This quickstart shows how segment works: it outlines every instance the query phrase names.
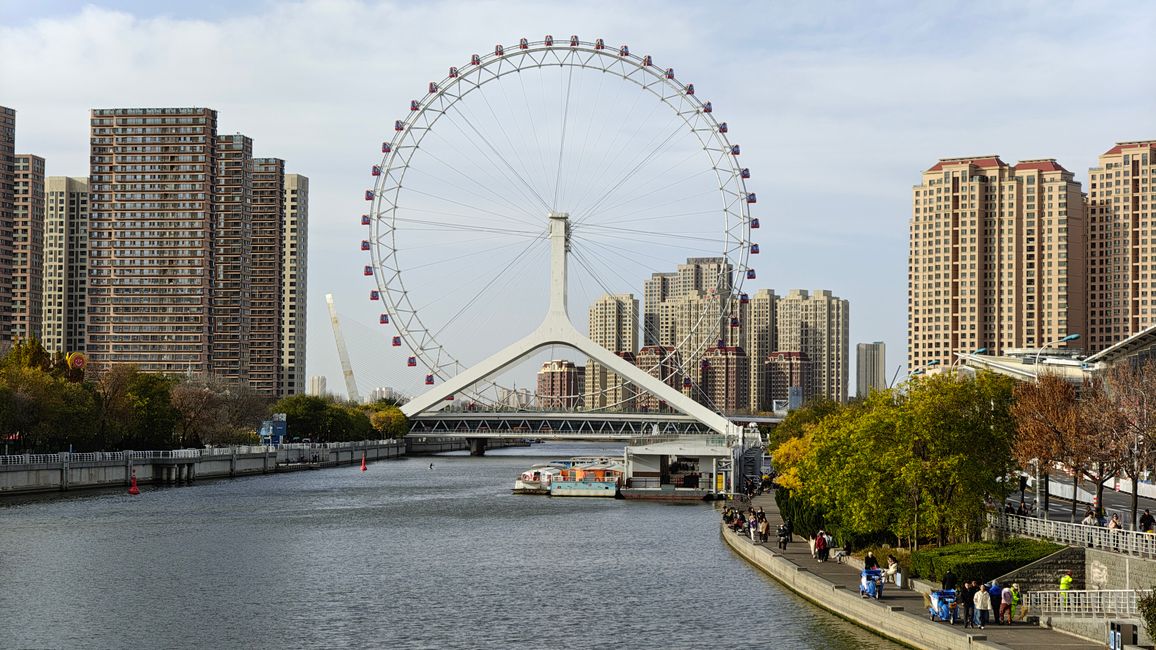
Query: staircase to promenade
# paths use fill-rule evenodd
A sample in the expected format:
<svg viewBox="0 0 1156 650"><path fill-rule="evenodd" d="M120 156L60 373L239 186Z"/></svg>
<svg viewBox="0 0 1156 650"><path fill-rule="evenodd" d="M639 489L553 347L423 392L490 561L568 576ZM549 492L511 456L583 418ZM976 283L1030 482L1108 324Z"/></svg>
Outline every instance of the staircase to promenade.
<svg viewBox="0 0 1156 650"><path fill-rule="evenodd" d="M796 536L785 552L779 551L774 545L774 537L765 545L753 544L748 537L738 535L723 527L723 535L728 545L753 564L798 594L822 607L865 628L914 647L934 649L961 648L1011 648L1027 650L1092 650L1106 645L1058 631L1026 624L1007 626L988 625L984 630L964 630L962 626L930 621L922 594L888 585L879 601L858 598L859 571L850 565L833 562L819 563L811 557L806 540ZM752 505L764 509L774 529L781 520L774 496L767 495L754 498Z"/></svg>

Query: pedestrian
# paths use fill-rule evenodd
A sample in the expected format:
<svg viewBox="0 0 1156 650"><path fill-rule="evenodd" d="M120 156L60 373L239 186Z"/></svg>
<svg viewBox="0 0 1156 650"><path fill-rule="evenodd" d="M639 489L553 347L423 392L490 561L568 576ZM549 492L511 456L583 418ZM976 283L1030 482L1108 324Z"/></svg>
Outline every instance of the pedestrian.
<svg viewBox="0 0 1156 650"><path fill-rule="evenodd" d="M778 548L785 551L790 540L790 534L787 525L784 523L779 525L777 533L778 537Z"/></svg>
<svg viewBox="0 0 1156 650"><path fill-rule="evenodd" d="M1156 520L1150 512L1149 509L1145 509L1139 519L1139 529L1144 533L1152 532L1154 525L1156 525Z"/></svg>
<svg viewBox="0 0 1156 650"><path fill-rule="evenodd" d="M954 572L949 568L942 578L942 590L955 590L958 578Z"/></svg>
<svg viewBox="0 0 1156 650"><path fill-rule="evenodd" d="M956 602L962 603L963 607L964 628L972 627L976 626L974 612L974 599L976 591L976 585L975 581L965 581Z"/></svg>
<svg viewBox="0 0 1156 650"><path fill-rule="evenodd" d="M991 598L988 590L990 585L984 584L976 592L973 598L973 602L975 613L975 619L974 623L981 629L985 629L989 616L989 612L991 608Z"/></svg>
<svg viewBox="0 0 1156 650"><path fill-rule="evenodd" d="M1012 604L1009 620L1024 619L1021 605L1022 601L1022 595L1018 583L1013 583L1011 588Z"/></svg>
<svg viewBox="0 0 1156 650"><path fill-rule="evenodd" d="M878 561L873 552L869 550L866 555L864 559L864 569L867 570L880 568L879 567Z"/></svg>
<svg viewBox="0 0 1156 650"><path fill-rule="evenodd" d="M1107 527L1111 530L1120 530L1122 527L1119 517L1119 513L1113 513Z"/></svg>
<svg viewBox="0 0 1156 650"><path fill-rule="evenodd" d="M823 530L821 528L817 534L815 540L815 553L817 561L821 563L825 560L826 542L826 536Z"/></svg>
<svg viewBox="0 0 1156 650"><path fill-rule="evenodd" d="M1000 601L1002 590L1001 586L993 580L988 590L990 605L989 609L991 609L995 624L1001 624L999 617L994 615L998 613L997 610Z"/></svg>
<svg viewBox="0 0 1156 650"><path fill-rule="evenodd" d="M1088 510L1085 516L1081 522L1082 525L1093 526L1098 526L1099 522L1092 510Z"/></svg>
<svg viewBox="0 0 1156 650"><path fill-rule="evenodd" d="M1066 605L1068 601L1068 597L1067 592L1071 589L1073 581L1072 572L1071 570L1067 570L1060 580L1059 585L1059 589L1062 593L1061 600L1062 605Z"/></svg>
<svg viewBox="0 0 1156 650"><path fill-rule="evenodd" d="M1013 601L1013 596L1011 586L1002 588L1000 602L1000 608L998 617L1001 623L1012 624L1011 614Z"/></svg>

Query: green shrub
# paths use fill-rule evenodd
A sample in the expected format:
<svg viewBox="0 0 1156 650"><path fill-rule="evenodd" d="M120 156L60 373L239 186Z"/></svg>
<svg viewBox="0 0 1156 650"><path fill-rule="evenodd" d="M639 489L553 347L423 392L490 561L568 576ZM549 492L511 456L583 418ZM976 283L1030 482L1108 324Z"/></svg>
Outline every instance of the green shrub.
<svg viewBox="0 0 1156 650"><path fill-rule="evenodd" d="M1138 596L1137 601L1137 607L1146 632L1150 638L1156 635L1156 587L1154 590L1146 595Z"/></svg>
<svg viewBox="0 0 1156 650"><path fill-rule="evenodd" d="M1043 541L1017 538L996 542L979 542L949 545L917 551L911 555L910 568L913 576L931 580L941 580L943 575L950 569L961 579L976 579L986 581L1007 573L1060 550L1062 546Z"/></svg>

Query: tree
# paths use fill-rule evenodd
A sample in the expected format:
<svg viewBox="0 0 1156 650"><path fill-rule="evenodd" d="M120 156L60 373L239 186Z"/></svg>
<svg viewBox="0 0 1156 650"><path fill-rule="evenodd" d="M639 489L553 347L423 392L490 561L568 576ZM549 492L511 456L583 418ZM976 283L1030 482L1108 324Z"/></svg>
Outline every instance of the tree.
<svg viewBox="0 0 1156 650"><path fill-rule="evenodd" d="M1025 467L1035 462L1048 467L1060 462L1072 470L1073 496L1070 519L1076 522L1076 491L1085 470L1097 457L1098 450L1092 436L1087 434L1084 427L1088 420L1089 408L1081 403L1075 385L1054 374L1043 374L1034 382L1022 382L1015 389L1011 412L1015 420L1017 435L1013 451L1016 459Z"/></svg>
<svg viewBox="0 0 1156 650"><path fill-rule="evenodd" d="M276 402L271 408L273 413L284 413L286 417L287 434L293 438L313 437L318 439L327 431L329 407L332 402L329 398L319 396L298 394L286 397Z"/></svg>
<svg viewBox="0 0 1156 650"><path fill-rule="evenodd" d="M802 407L789 412L782 422L773 428L768 436L768 449L773 450L782 443L790 439L802 436L807 425L820 421L827 416L840 410L841 406L838 402L826 399L817 399L806 404Z"/></svg>
<svg viewBox="0 0 1156 650"><path fill-rule="evenodd" d="M1107 371L1092 398L1093 417L1102 432L1116 441L1117 466L1126 472L1131 481L1131 521L1135 528L1137 520L1139 475L1156 461L1156 366L1156 359L1150 359L1142 363L1123 363L1115 365Z"/></svg>
<svg viewBox="0 0 1156 650"><path fill-rule="evenodd" d="M396 402L380 400L368 406L367 411L373 429L384 438L403 438L408 432L408 419L397 406Z"/></svg>
<svg viewBox="0 0 1156 650"><path fill-rule="evenodd" d="M216 383L203 379L181 381L172 387L170 397L172 405L179 417L177 429L177 444L181 447L199 447L206 441L219 439L227 428L223 394Z"/></svg>

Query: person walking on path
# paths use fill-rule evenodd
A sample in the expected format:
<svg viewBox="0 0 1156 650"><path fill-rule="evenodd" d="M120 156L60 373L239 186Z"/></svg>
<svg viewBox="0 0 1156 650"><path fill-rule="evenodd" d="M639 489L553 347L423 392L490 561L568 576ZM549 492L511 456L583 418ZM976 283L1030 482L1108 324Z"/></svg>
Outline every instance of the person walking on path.
<svg viewBox="0 0 1156 650"><path fill-rule="evenodd" d="M1150 512L1149 509L1145 509L1139 519L1139 530L1146 533L1152 532L1154 525L1156 525L1156 520Z"/></svg>
<svg viewBox="0 0 1156 650"><path fill-rule="evenodd" d="M1059 589L1062 593L1061 600L1062 605L1066 605L1068 601L1068 597L1067 593L1071 588L1073 581L1071 570L1067 570L1060 580Z"/></svg>
<svg viewBox="0 0 1156 650"><path fill-rule="evenodd" d="M1011 616L1013 600L1013 595L1011 587L1003 587L1001 594L1001 598L999 616L999 620L1002 625L1006 621L1006 625L1011 625L1012 621Z"/></svg>
<svg viewBox="0 0 1156 650"><path fill-rule="evenodd" d="M976 590L975 581L965 582L960 592L957 601L963 605L963 614L964 628L972 627L976 626L974 614L974 598Z"/></svg>
<svg viewBox="0 0 1156 650"><path fill-rule="evenodd" d="M874 551L868 551L864 559L864 569L867 570L880 568L879 567L878 561L873 552Z"/></svg>
<svg viewBox="0 0 1156 650"><path fill-rule="evenodd" d="M985 629L989 619L989 612L991 609L991 598L988 591L989 586L985 584L980 587L976 592L973 598L973 602L975 613L975 619L974 624L980 629Z"/></svg>
<svg viewBox="0 0 1156 650"><path fill-rule="evenodd" d="M826 558L826 537L824 532L821 528L817 534L815 540L815 554L818 562L822 563Z"/></svg>

